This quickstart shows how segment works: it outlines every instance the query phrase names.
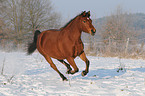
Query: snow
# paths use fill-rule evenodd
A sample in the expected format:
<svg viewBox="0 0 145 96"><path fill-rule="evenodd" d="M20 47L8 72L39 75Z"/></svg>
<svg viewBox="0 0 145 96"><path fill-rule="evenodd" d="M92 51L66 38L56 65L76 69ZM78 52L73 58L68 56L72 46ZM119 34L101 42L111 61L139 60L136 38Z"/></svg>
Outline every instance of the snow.
<svg viewBox="0 0 145 96"><path fill-rule="evenodd" d="M69 80L70 81L62 81L58 74L54 71L40 54L36 52L29 56L25 54L27 53L21 52L11 52L13 53L0 52L0 74L3 64L5 65L4 68L3 75L0 75L0 96L144 96L145 94L145 60L140 59L136 60L132 59L125 59L101 57L87 56L91 63L90 66L90 70L87 76L83 77L82 78L81 73L85 68L85 64L78 56L75 60L79 68L79 72L73 75L71 75L65 74L66 70L66 67L62 64L57 61L58 60L53 59L54 63L56 64L58 68ZM118 72L116 71L120 68L118 67L124 67L122 68L126 70L121 70Z"/></svg>

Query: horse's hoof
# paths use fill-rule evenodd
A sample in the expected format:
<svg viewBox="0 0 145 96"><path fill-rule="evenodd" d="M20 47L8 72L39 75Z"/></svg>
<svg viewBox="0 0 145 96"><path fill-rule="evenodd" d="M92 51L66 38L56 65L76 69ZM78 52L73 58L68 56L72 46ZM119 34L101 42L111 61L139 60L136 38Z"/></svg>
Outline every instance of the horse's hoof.
<svg viewBox="0 0 145 96"><path fill-rule="evenodd" d="M68 81L68 79L64 79L63 81Z"/></svg>
<svg viewBox="0 0 145 96"><path fill-rule="evenodd" d="M63 81L67 81L69 80L65 77L64 79L63 77Z"/></svg>
<svg viewBox="0 0 145 96"><path fill-rule="evenodd" d="M65 73L67 74L72 74L72 76L75 72L71 70L70 70Z"/></svg>
<svg viewBox="0 0 145 96"><path fill-rule="evenodd" d="M66 74L71 74L71 70L67 70Z"/></svg>
<svg viewBox="0 0 145 96"><path fill-rule="evenodd" d="M81 75L84 76L88 73L86 71L82 71Z"/></svg>

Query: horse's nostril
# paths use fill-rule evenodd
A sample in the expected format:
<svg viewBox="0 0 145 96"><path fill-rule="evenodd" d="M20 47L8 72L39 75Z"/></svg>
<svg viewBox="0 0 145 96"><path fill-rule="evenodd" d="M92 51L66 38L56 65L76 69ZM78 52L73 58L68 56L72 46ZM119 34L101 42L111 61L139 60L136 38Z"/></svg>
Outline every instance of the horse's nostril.
<svg viewBox="0 0 145 96"><path fill-rule="evenodd" d="M96 29L93 31L96 32Z"/></svg>
<svg viewBox="0 0 145 96"><path fill-rule="evenodd" d="M96 31L97 30L93 30L92 28L91 32L95 33Z"/></svg>
<svg viewBox="0 0 145 96"><path fill-rule="evenodd" d="M94 36L96 31L96 28L94 31L92 28L91 33L91 35Z"/></svg>

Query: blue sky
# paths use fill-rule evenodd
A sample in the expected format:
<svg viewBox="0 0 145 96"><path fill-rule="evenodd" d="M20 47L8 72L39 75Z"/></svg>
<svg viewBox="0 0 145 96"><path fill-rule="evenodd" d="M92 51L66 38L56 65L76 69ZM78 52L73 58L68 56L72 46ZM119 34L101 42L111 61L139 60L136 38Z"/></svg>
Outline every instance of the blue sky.
<svg viewBox="0 0 145 96"><path fill-rule="evenodd" d="M66 19L70 19L74 17L78 14L85 10L87 11L90 10L91 12L92 18L98 18L109 15L118 7L116 6L122 6L123 10L131 13L145 13L145 0L51 0L52 4L56 11L62 14L62 18Z"/></svg>

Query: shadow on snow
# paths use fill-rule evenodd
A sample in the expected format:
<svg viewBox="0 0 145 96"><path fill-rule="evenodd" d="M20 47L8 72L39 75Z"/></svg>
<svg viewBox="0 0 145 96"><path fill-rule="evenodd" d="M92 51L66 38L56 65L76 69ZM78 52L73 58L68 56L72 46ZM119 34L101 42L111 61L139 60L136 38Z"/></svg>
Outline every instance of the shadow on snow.
<svg viewBox="0 0 145 96"><path fill-rule="evenodd" d="M90 70L87 76L83 77L81 76L81 72L80 74L75 76L71 76L73 80L74 79L79 78L83 79L92 80L102 79L106 79L113 78L113 77L122 75L126 72L122 71L117 72L118 69L98 69L96 70Z"/></svg>
<svg viewBox="0 0 145 96"><path fill-rule="evenodd" d="M81 71L73 75L69 75L71 79L82 79L91 80L104 79L108 79L112 78L116 76L119 76L125 74L126 71L121 71L117 72L118 69L117 68L115 69L104 69L90 70L87 76L83 77L81 75ZM25 73L23 74L28 75L35 75L45 73L50 72L48 68L43 68L39 69L29 70L25 71ZM145 72L145 68L135 68L133 69L130 70L133 71ZM64 75L66 75L65 73Z"/></svg>
<svg viewBox="0 0 145 96"><path fill-rule="evenodd" d="M28 75L35 75L44 73L48 72L48 68L43 68L39 69L36 69L24 71L26 72L23 74Z"/></svg>
<svg viewBox="0 0 145 96"><path fill-rule="evenodd" d="M69 75L71 76L71 79L81 78L82 79L92 79L90 80L97 79L104 79L102 78L107 79L112 78L112 77L121 75L125 73L126 72L119 71L121 72L117 72L117 69L99 69L95 70L90 70L90 71L87 76L83 77L81 75L81 71L73 75ZM35 75L49 72L48 68L43 68L41 69L28 70L24 72L26 73L23 74L28 75Z"/></svg>
<svg viewBox="0 0 145 96"><path fill-rule="evenodd" d="M145 72L145 68L135 68L133 69L130 70L133 71Z"/></svg>

